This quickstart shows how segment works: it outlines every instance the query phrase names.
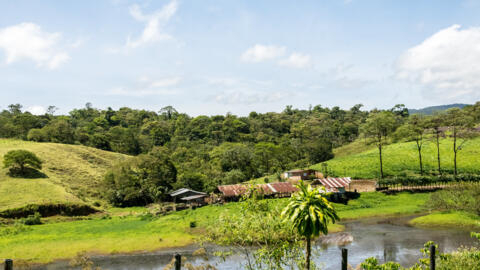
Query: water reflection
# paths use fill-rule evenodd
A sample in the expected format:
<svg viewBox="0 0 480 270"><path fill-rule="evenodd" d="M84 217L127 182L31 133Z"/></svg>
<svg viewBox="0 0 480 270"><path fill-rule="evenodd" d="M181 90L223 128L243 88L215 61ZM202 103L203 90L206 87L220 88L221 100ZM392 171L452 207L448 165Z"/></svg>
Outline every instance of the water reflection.
<svg viewBox="0 0 480 270"><path fill-rule="evenodd" d="M463 245L469 246L477 244L475 240L469 237L469 231L447 230L429 230L412 227L405 225L406 218L396 219L359 221L346 223L346 232L330 235L314 243L316 248L314 259L317 264L323 266L323 269L339 269L341 261L341 247L349 248L349 263L354 267L369 257L376 257L380 262L393 261L399 262L404 266L408 266L417 262L421 255L420 250L425 242L432 240L439 244L440 252L449 252ZM161 270L171 259L176 250L165 251L147 254L106 256L93 258L94 262L104 269L113 270L125 270L129 269L148 270ZM210 254L208 262L220 269L230 270L237 269L243 269L242 265L246 260L239 254L228 257L226 261L220 258L211 255L211 253L220 247L211 247L207 248ZM203 257L195 257L191 255L197 247L192 246L177 250L186 255L193 264L200 264L206 262ZM35 269L42 270L51 270L68 269L68 262L57 262Z"/></svg>

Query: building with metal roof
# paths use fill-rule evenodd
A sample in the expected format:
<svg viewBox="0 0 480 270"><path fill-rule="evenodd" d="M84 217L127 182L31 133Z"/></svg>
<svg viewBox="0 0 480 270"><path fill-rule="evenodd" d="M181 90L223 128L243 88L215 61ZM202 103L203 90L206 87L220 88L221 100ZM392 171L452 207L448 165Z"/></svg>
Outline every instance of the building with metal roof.
<svg viewBox="0 0 480 270"><path fill-rule="evenodd" d="M346 188L350 185L351 181L351 177L336 178L328 177L330 178L315 179L312 183L313 186L318 186L320 185L324 186L327 192L345 192Z"/></svg>
<svg viewBox="0 0 480 270"><path fill-rule="evenodd" d="M290 195L299 189L294 186L288 182L275 182L277 183L259 184L250 184L252 185L245 184L223 185L216 188L221 193L224 198L237 198L242 196L246 194L249 190L254 189L260 193L267 196L282 197L290 196Z"/></svg>

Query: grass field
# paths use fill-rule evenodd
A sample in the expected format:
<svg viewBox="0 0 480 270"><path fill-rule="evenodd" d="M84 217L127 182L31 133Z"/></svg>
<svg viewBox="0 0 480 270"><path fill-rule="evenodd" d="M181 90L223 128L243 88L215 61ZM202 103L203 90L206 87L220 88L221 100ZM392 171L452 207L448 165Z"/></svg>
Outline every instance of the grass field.
<svg viewBox="0 0 480 270"><path fill-rule="evenodd" d="M480 217L476 215L464 212L441 212L439 213L434 213L424 216L419 217L414 219L409 222L412 225L423 227L448 228L460 228L476 230L480 230Z"/></svg>
<svg viewBox="0 0 480 270"><path fill-rule="evenodd" d="M17 233L4 233L4 230L10 230L15 227L3 228L0 232L0 257L8 257L35 262L47 262L61 258L70 258L83 251L106 254L117 253L125 253L139 251L148 251L191 244L200 236L208 226L215 226L219 216L223 214L233 216L239 211L240 203L229 203L225 205L213 205L191 210L181 211L155 219L146 219L136 215L120 216L129 213L141 213L145 210L140 207L120 209L116 208L111 209L112 219L95 218L90 220L73 221L31 226L27 227L27 231L21 231ZM335 204L341 219L354 219L378 216L405 215L422 212L424 203L429 199L429 194L415 194L403 193L396 195L387 195L380 193L363 193L359 199L350 201L348 205ZM270 199L268 203L280 207L286 205L288 199ZM330 226L330 232L342 230L342 225ZM191 229L189 225L191 221L197 222L197 228Z"/></svg>
<svg viewBox="0 0 480 270"><path fill-rule="evenodd" d="M379 165L378 150L375 148L367 148L358 141L351 145L342 147L346 151L343 153L341 148L335 150L336 158L326 162L331 176L349 176L358 179L369 179L378 178L379 172ZM385 175L391 176L415 174L419 174L418 153L414 142L408 143L398 143L386 146L383 150L384 170ZM459 173L480 173L480 138L466 142L458 156L458 169ZM443 139L441 142L441 158L442 170L447 173L453 173L453 144L451 139ZM424 167L425 171L437 172L437 163L436 148L433 141L426 142L422 151ZM310 167L322 171L321 164L317 164Z"/></svg>
<svg viewBox="0 0 480 270"><path fill-rule="evenodd" d="M44 178L29 179L23 178L13 178L7 175L8 170L4 168L2 163L0 170L0 211L12 208L20 207L30 204L62 203L66 202L75 203L85 202L90 203L100 198L100 187L103 176L108 168L115 162L129 157L125 155L100 150L84 146L49 143L40 143L7 139L0 139L0 158L10 150L23 149L34 152L40 158L44 161L41 172L48 177Z"/></svg>

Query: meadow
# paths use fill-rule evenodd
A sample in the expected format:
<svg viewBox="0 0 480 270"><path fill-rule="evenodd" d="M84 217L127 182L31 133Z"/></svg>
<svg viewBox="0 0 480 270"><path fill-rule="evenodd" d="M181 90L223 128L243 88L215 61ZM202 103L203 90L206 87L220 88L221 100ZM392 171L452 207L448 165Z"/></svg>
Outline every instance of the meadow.
<svg viewBox="0 0 480 270"><path fill-rule="evenodd" d="M7 168L0 167L0 211L13 208L17 208L32 204L74 203L81 204L90 204L97 202L104 204L101 194L101 186L104 175L114 162L130 158L126 155L104 151L84 146L49 143L40 143L9 139L0 139L0 157L11 150L24 149L35 153L43 162L43 167L41 171L46 176L42 178L14 178L9 176Z"/></svg>
<svg viewBox="0 0 480 270"><path fill-rule="evenodd" d="M33 262L45 263L58 259L75 257L79 252L86 251L90 253L106 254L125 253L144 251L150 251L188 245L200 239L206 228L215 225L221 215L226 215L230 218L235 218L243 202L234 202L223 205L211 205L191 210L185 210L158 217L151 217L145 208L114 208L109 211L110 215L104 216L91 216L84 220L50 223L40 225L16 227L15 226L3 227L0 231L0 257ZM346 220L381 216L408 215L424 212L424 205L431 195L427 193L386 195L381 193L363 193L360 198L350 201L347 205L335 204L341 219ZM286 205L288 199L272 199L267 202L279 207ZM330 232L341 231L344 227L339 224L330 226ZM190 228L191 222L195 222L196 228Z"/></svg>
<svg viewBox="0 0 480 270"><path fill-rule="evenodd" d="M335 150L335 158L326 162L328 166L329 175L340 177L347 176L356 179L373 179L379 177L379 162L378 149L374 146L367 146L359 140L349 145ZM418 154L415 142L406 142L402 143L397 143L385 146L383 150L384 172L386 176L394 176L417 175L420 173L418 162ZM458 155L458 173L475 174L480 174L480 138L476 138L465 143ZM442 171L447 174L453 174L453 142L450 138L441 139L440 150ZM437 173L437 164L436 147L434 141L426 141L422 151L424 170L431 173ZM311 168L322 171L322 163L314 165Z"/></svg>

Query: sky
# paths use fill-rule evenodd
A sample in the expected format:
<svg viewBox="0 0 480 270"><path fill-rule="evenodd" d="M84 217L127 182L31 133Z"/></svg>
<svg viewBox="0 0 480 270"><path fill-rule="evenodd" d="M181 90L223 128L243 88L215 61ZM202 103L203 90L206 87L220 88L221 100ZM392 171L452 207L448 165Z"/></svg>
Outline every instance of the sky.
<svg viewBox="0 0 480 270"><path fill-rule="evenodd" d="M168 105L191 115L237 114L246 115L250 112L282 111L287 105L303 109L317 105L327 107L338 106L347 109L356 104L363 104L365 109L390 108L397 104L404 104L410 108L456 103L475 103L480 97L480 0L407 0L403 1L373 0L305 0L293 1L271 0L234 1L214 0L176 0L138 1L116 0L52 1L0 0L0 109L5 109L9 104L18 103L33 114L42 114L49 105L59 107L58 113L68 113L71 109L84 107L88 101L98 108L119 108L125 106L156 111Z"/></svg>

